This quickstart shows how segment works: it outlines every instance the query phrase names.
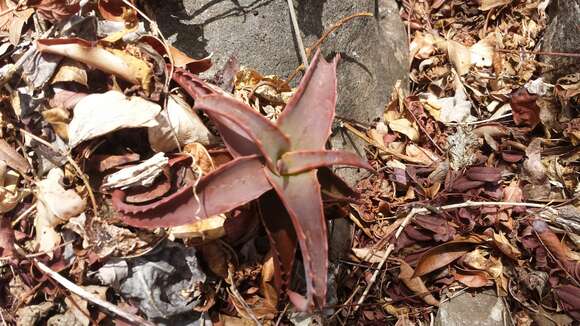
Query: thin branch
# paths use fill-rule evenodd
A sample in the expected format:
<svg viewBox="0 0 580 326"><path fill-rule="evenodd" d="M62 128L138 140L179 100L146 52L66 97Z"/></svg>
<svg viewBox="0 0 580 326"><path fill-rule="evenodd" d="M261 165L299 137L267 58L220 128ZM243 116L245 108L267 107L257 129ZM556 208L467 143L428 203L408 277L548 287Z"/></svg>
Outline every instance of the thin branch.
<svg viewBox="0 0 580 326"><path fill-rule="evenodd" d="M119 316L136 325L143 325L154 326L154 324L138 316L128 312L109 302L101 299L65 278L46 265L34 258L34 262L38 268L61 285L73 293L88 301L105 309L114 314Z"/></svg>
<svg viewBox="0 0 580 326"><path fill-rule="evenodd" d="M499 49L495 49L496 52L508 53L517 54L530 54L539 55L554 56L575 57L580 57L580 53L557 52L532 51L522 50L517 50Z"/></svg>
<svg viewBox="0 0 580 326"><path fill-rule="evenodd" d="M386 249L385 253L378 265L366 287L358 301L354 309L355 313L363 303L367 296L371 288L375 282L383 266L394 249L395 246L394 243L398 238L402 232L404 228L408 225L413 217L421 212L421 209L417 208L413 208L404 219L403 221L397 230L394 237L388 245Z"/></svg>
<svg viewBox="0 0 580 326"><path fill-rule="evenodd" d="M293 0L287 0L288 5L295 35L296 41L297 41L303 66L307 69L309 65L308 59L306 53L300 32L296 16L295 8L293 2Z"/></svg>

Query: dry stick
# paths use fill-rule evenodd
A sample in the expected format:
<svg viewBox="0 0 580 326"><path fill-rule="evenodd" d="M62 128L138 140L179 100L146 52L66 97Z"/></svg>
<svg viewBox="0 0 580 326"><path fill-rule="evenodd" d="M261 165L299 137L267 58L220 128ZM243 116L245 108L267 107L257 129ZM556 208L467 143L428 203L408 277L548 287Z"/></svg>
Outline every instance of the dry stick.
<svg viewBox="0 0 580 326"><path fill-rule="evenodd" d="M359 17L364 17L373 16L373 14L368 12L364 12L360 13L357 13L350 16L345 17L341 19L337 22L328 30L310 47L306 51L308 57L311 55L312 51L321 45L329 35L350 20ZM298 74L304 67L303 63L295 69L286 80L286 83L288 83L295 78Z"/></svg>
<svg viewBox="0 0 580 326"><path fill-rule="evenodd" d="M34 258L34 262L38 268L68 290L84 299L93 303L123 318L132 323L139 325L145 325L154 326L154 324L138 316L128 312L111 303L101 299L65 278L40 261Z"/></svg>
<svg viewBox="0 0 580 326"><path fill-rule="evenodd" d="M287 0L288 5L290 13L292 23L296 40L297 41L303 66L307 68L308 68L309 65L308 60L302 39L296 16L295 8L294 7L293 0Z"/></svg>
<svg viewBox="0 0 580 326"><path fill-rule="evenodd" d="M360 306L361 306L377 278L379 273L393 250L395 246L393 241L396 241L406 226L411 220L414 215L418 214L422 210L417 208L413 208L408 214L403 221L397 230L394 238L392 242L387 247L384 255L378 265L364 291L362 295L359 299L356 306L354 308L354 312L356 312Z"/></svg>
<svg viewBox="0 0 580 326"><path fill-rule="evenodd" d="M434 207L435 209L444 210L448 210L466 207L493 206L519 206L546 209L556 213L556 210L545 205L533 203L519 202L495 202L485 201L479 202L467 201L463 203L453 204L438 207ZM391 253L394 249L394 244L390 243L387 248L385 254L377 267L357 304L354 311L356 312L360 306L364 301L384 264ZM426 208L413 208L405 218L398 229L395 235L394 240L398 239L403 229L410 221L417 214L429 213L431 211Z"/></svg>
<svg viewBox="0 0 580 326"><path fill-rule="evenodd" d="M482 124L498 120L508 117L512 116L514 114L510 113L509 113L495 117L477 121L472 122L458 123L446 123L447 126L454 126L465 125L465 126L469 125L473 125Z"/></svg>
<svg viewBox="0 0 580 326"><path fill-rule="evenodd" d="M515 54L522 54L520 53L528 54L541 55L554 56L575 57L580 57L580 53L555 52L534 51L518 50L499 49L495 49L496 52L510 53Z"/></svg>

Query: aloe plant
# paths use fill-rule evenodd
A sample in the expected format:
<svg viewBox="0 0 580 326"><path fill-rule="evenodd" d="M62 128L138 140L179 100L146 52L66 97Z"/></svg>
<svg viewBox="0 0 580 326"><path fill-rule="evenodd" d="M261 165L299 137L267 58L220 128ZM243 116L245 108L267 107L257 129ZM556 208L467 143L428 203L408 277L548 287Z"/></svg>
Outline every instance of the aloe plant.
<svg viewBox="0 0 580 326"><path fill-rule="evenodd" d="M337 92L336 68L338 57L329 63L319 57L318 51L299 85L295 94L288 103L278 120L273 123L242 102L204 83L192 75L178 70L173 78L195 99L195 109L205 111L216 124L227 146L236 158L204 177L195 188L198 199L191 195L191 191L180 190L178 199L165 198L163 202L141 208L122 203L123 199L117 192L114 203L116 208L125 214L123 218L128 224L143 227L171 226L189 223L194 219L199 219L228 211L254 199L273 188L286 209L291 220L303 257L306 280L306 298L289 290L289 298L299 310L308 310L316 306L321 309L325 303L327 283L328 251L326 224L317 172L318 168L340 164L373 170L367 161L350 152L326 150L325 145L330 135L335 111ZM195 218L182 212L199 212ZM274 219L278 216L265 216Z"/></svg>

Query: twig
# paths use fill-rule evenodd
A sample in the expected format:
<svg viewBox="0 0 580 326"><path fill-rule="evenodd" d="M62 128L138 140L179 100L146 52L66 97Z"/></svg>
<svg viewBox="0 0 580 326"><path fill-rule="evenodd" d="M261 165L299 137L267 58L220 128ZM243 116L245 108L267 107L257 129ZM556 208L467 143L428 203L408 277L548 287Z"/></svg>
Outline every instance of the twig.
<svg viewBox="0 0 580 326"><path fill-rule="evenodd" d="M14 227L18 224L18 222L25 218L36 209L36 203L34 203L22 213L13 221L12 220L11 226Z"/></svg>
<svg viewBox="0 0 580 326"><path fill-rule="evenodd" d="M296 41L297 41L303 66L307 68L308 68L309 65L308 60L302 39L296 16L295 8L294 7L293 0L287 0L288 5L291 19L295 35Z"/></svg>
<svg viewBox="0 0 580 326"><path fill-rule="evenodd" d="M154 324L138 316L128 312L111 303L101 299L65 278L41 262L34 258L34 262L38 268L61 285L73 293L88 301L105 309L123 318L132 323L139 325L143 325L154 326Z"/></svg>
<svg viewBox="0 0 580 326"><path fill-rule="evenodd" d="M377 278L379 273L393 250L395 246L394 243L398 238L404 229L415 215L420 213L421 209L417 208L413 208L404 219L396 232L394 237L392 241L388 245L386 249L385 253L378 265L366 287L358 301L354 309L355 313L362 304L366 298L371 288L375 282Z"/></svg>
<svg viewBox="0 0 580 326"><path fill-rule="evenodd" d="M227 282L231 285L228 288L228 289L232 296L236 298L238 301L243 307L248 315L256 325L261 326L262 326L262 324L255 315L254 313L242 296L237 289L234 282L233 277L232 270L228 269L228 278Z"/></svg>
<svg viewBox="0 0 580 326"><path fill-rule="evenodd" d="M350 20L359 17L364 17L373 16L373 14L368 12L361 12L363 13L358 13L345 17L341 19L332 26L329 30L325 31L323 35L311 46L306 50L307 57L311 56L313 50L320 46L331 33L335 31L340 27ZM304 64L301 64L290 74L286 81L286 84L290 83L298 74L302 70L305 68Z"/></svg>
<svg viewBox="0 0 580 326"><path fill-rule="evenodd" d="M523 50L517 50L499 49L495 49L496 52L510 53L515 54L522 54L520 53L528 54L541 55L554 56L575 57L580 57L580 53L557 52L532 51Z"/></svg>
<svg viewBox="0 0 580 326"><path fill-rule="evenodd" d="M486 119L472 122L458 123L446 123L446 125L451 126L455 126L462 125L466 126L467 125L473 125L482 124L498 120L508 117L512 116L514 114L510 113L506 113L508 114L501 115L499 116Z"/></svg>
<svg viewBox="0 0 580 326"><path fill-rule="evenodd" d="M345 24L347 22L355 18L360 17L372 17L373 15L372 13L368 12L360 12L343 18L336 22L331 28L324 32L324 33L308 50L309 57L312 53L312 51L321 45L329 35Z"/></svg>

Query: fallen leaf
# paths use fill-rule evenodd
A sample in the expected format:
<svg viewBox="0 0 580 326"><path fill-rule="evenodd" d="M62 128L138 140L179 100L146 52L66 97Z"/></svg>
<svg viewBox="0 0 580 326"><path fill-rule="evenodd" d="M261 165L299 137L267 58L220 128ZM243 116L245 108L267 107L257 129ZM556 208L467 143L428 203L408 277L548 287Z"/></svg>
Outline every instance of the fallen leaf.
<svg viewBox="0 0 580 326"><path fill-rule="evenodd" d="M413 276L417 273L404 261L400 259L400 272L398 278L410 289L429 305L438 306L440 302L432 296L431 292L427 288L421 278L417 276Z"/></svg>
<svg viewBox="0 0 580 326"><path fill-rule="evenodd" d="M360 259L362 261L373 264L376 263L380 263L385 255L385 251L383 250L375 250L371 248L352 248L352 250L356 257Z"/></svg>
<svg viewBox="0 0 580 326"><path fill-rule="evenodd" d="M487 11L496 7L502 6L508 4L512 2L512 0L481 0L480 4L479 9L483 11Z"/></svg>
<svg viewBox="0 0 580 326"><path fill-rule="evenodd" d="M0 138L0 160L4 161L7 166L17 171L21 174L24 175L30 170L30 166L27 160L21 155L7 142L4 139Z"/></svg>
<svg viewBox="0 0 580 326"><path fill-rule="evenodd" d="M182 147L188 144L195 143L199 143L207 146L216 141L215 138L188 104L179 97L171 95L168 100L167 108L160 113L156 119L158 125L148 129L148 138L151 145L154 150L160 152L169 152L181 146Z"/></svg>
<svg viewBox="0 0 580 326"><path fill-rule="evenodd" d="M459 258L468 252L477 244L481 243L483 241L476 237L471 237L469 238L460 238L442 244L430 249L421 256L418 262L413 276L422 276L445 266Z"/></svg>
<svg viewBox="0 0 580 326"><path fill-rule="evenodd" d="M37 183L37 196L38 200L36 205L37 213L36 218L34 223L36 231L36 239L37 245L40 251L47 251L51 255L50 251L56 247L60 242L60 235L55 229L56 226L66 223L69 219L82 213L86 207L86 201L82 198L72 189L65 190L62 185L64 174L62 170L58 168L53 168L49 172L46 178Z"/></svg>
<svg viewBox="0 0 580 326"><path fill-rule="evenodd" d="M388 126L394 131L401 133L408 137L411 140L417 142L419 139L419 132L417 127L415 123L411 123L408 119L403 118L401 119L393 120L388 122Z"/></svg>
<svg viewBox="0 0 580 326"><path fill-rule="evenodd" d="M110 91L102 94L94 94L86 96L77 103L74 109L74 116L69 125L68 133L69 137L69 146L74 147L84 141L124 128L151 127L158 125L155 119L161 110L160 106L152 102L146 100L140 97L128 97L117 91Z"/></svg>
<svg viewBox="0 0 580 326"><path fill-rule="evenodd" d="M36 9L38 14L42 16L45 19L50 21L54 23L61 21L77 13L80 9L79 1L75 0L28 0L27 5Z"/></svg>
<svg viewBox="0 0 580 326"><path fill-rule="evenodd" d="M144 61L131 55L125 51L114 49L108 49L96 46L85 40L74 38L72 39L42 39L37 41L38 50L42 53L50 53L60 55L88 65L101 70L105 72L119 77L134 84L141 85L146 92L149 90L152 74L152 68Z"/></svg>
<svg viewBox="0 0 580 326"><path fill-rule="evenodd" d="M8 212L15 208L20 202L29 192L25 189L19 189L20 176L18 173L8 168L7 164L2 160L0 160L0 215Z"/></svg>
<svg viewBox="0 0 580 326"><path fill-rule="evenodd" d="M534 128L540 121L540 109L536 102L538 96L531 94L523 87L513 93L511 96L510 104L512 108L513 115L513 119L516 125L521 126L519 125L528 126Z"/></svg>
<svg viewBox="0 0 580 326"><path fill-rule="evenodd" d="M480 271L454 271L453 274L454 278L461 283L471 288L477 288L481 287L490 286L494 284L488 277L487 273Z"/></svg>
<svg viewBox="0 0 580 326"><path fill-rule="evenodd" d="M51 80L51 85L60 82L75 82L88 88L88 82L87 73L85 67L80 63L74 60L67 58L61 62L58 70Z"/></svg>
<svg viewBox="0 0 580 326"><path fill-rule="evenodd" d="M12 256L14 252L14 232L11 227L11 223L10 219L4 216L0 216L0 258L5 257Z"/></svg>
<svg viewBox="0 0 580 326"><path fill-rule="evenodd" d="M153 184L156 178L161 174L163 169L168 166L169 159L162 152L156 154L150 158L134 166L124 168L106 177L102 185L102 188L108 190L120 188L121 189L125 189L136 186L142 186L147 187Z"/></svg>

